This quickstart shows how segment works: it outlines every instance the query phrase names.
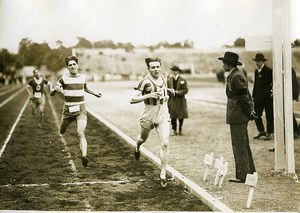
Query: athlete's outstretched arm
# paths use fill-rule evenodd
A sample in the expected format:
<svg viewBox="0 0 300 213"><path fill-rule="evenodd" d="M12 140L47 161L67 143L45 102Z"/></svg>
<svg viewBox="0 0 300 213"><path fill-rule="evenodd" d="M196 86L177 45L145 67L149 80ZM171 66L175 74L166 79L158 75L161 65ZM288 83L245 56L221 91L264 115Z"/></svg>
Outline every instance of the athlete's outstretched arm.
<svg viewBox="0 0 300 213"><path fill-rule="evenodd" d="M64 93L63 92L63 90L61 85L58 81L55 86L50 85L50 89L49 87L50 91L50 95L53 96L54 96L56 92Z"/></svg>
<svg viewBox="0 0 300 213"><path fill-rule="evenodd" d="M99 98L103 95L100 93L96 93L89 89L85 83L84 89L85 91L86 92Z"/></svg>

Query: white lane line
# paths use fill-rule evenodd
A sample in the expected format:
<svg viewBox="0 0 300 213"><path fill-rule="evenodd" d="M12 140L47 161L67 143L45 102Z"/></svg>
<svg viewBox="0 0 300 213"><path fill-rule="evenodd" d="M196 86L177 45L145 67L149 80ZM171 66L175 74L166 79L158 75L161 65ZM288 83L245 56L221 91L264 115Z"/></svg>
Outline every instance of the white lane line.
<svg viewBox="0 0 300 213"><path fill-rule="evenodd" d="M23 113L26 108L26 107L28 104L30 99L28 98L30 97L28 97L18 116L9 133L0 151L0 159L2 155L6 147L6 146L10 139L20 119Z"/></svg>
<svg viewBox="0 0 300 213"><path fill-rule="evenodd" d="M11 96L10 97L0 104L0 108L1 108L6 104L9 102L18 95L26 88L24 87L18 91Z"/></svg>
<svg viewBox="0 0 300 213"><path fill-rule="evenodd" d="M67 145L67 143L63 136L63 135L60 134L61 141L63 142L65 150L66 150L67 157L69 161L69 163L73 172L76 177L77 177L78 173L74 162L71 156L71 154ZM50 107L52 111L53 116L55 120L56 125L58 130L60 130L60 123L57 115L55 111L55 109L53 103L49 97L48 95L48 100Z"/></svg>
<svg viewBox="0 0 300 213"><path fill-rule="evenodd" d="M111 181L97 180L99 181L94 181L76 182L56 183L51 184L47 183L35 184L12 184L0 185L0 188L4 188L21 187L28 187L26 188L35 187L48 187L53 185L68 186L77 186L88 185L105 184L110 184L114 185L119 184L125 184L130 182L129 180L125 180Z"/></svg>
<svg viewBox="0 0 300 213"><path fill-rule="evenodd" d="M221 201L214 197L201 187L194 182L190 180L172 167L168 165L167 168L167 172L173 177L182 185L186 187L189 191L204 203L210 207L213 211L229 212L233 212L233 210L228 207L223 203ZM133 146L135 146L136 142L131 138L119 129L104 118L91 109L92 108L87 107L87 110L90 114L112 130L122 138L129 144ZM141 147L140 150L141 154L157 166L160 167L160 159L154 154L148 150L144 147Z"/></svg>
<svg viewBox="0 0 300 213"><path fill-rule="evenodd" d="M0 91L0 96L4 95L14 90L18 87L20 86L18 85L17 85L13 87L8 89L1 92Z"/></svg>

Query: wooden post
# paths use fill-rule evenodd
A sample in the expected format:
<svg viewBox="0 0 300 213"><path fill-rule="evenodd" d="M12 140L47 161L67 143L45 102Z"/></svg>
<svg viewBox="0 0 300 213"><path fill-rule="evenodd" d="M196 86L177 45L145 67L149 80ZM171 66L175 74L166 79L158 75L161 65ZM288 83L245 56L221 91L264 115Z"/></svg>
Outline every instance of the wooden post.
<svg viewBox="0 0 300 213"><path fill-rule="evenodd" d="M247 201L246 208L250 208L251 205L254 192L254 187L252 186L250 186L250 188Z"/></svg>
<svg viewBox="0 0 300 213"><path fill-rule="evenodd" d="M250 208L252 202L254 191L254 187L258 186L257 185L258 178L258 174L255 172L252 174L247 174L246 180L245 184L250 186L250 188L247 201L246 208Z"/></svg>
<svg viewBox="0 0 300 213"><path fill-rule="evenodd" d="M214 185L217 186L219 181L220 175L218 171L221 166L222 166L224 159L224 157L219 158L221 159L216 159L215 162L214 166L217 170L215 178Z"/></svg>
<svg viewBox="0 0 300 213"><path fill-rule="evenodd" d="M291 52L291 40L290 35L291 31L290 12L290 0L273 0L273 80L274 102L274 122L275 132L274 136L275 154L275 171L279 171L285 169L287 173L295 173L294 141L293 136L293 129L292 116L293 110L292 97ZM285 147L286 149L286 159L285 156Z"/></svg>
<svg viewBox="0 0 300 213"><path fill-rule="evenodd" d="M273 55L273 95L274 93L273 99L274 105L273 103L274 113L274 136L275 158L275 171L279 171L285 168L284 147L284 120L283 97L283 81L282 58L282 23L281 25L282 19L282 10L281 12L282 4L282 0L273 0L273 44L272 42L273 47L272 51Z"/></svg>
<svg viewBox="0 0 300 213"><path fill-rule="evenodd" d="M283 27L283 59L284 81L284 101L285 123L285 134L286 156L286 172L295 174L295 163L294 148L293 125L292 117L293 113L292 92L292 68L291 63L292 65L291 54L291 35L290 4L290 0L286 0L282 0L283 12L283 19L282 23Z"/></svg>
<svg viewBox="0 0 300 213"><path fill-rule="evenodd" d="M206 154L204 160L204 164L205 162L206 167L203 179L203 181L206 181L207 180L208 172L209 174L209 169L213 162L214 156L213 158L213 153L209 154L211 155Z"/></svg>
<svg viewBox="0 0 300 213"><path fill-rule="evenodd" d="M224 178L227 173L228 169L228 162L226 161L225 163L221 165L218 171L218 172L220 175L220 179L218 184L219 188L220 186L221 188L224 180Z"/></svg>

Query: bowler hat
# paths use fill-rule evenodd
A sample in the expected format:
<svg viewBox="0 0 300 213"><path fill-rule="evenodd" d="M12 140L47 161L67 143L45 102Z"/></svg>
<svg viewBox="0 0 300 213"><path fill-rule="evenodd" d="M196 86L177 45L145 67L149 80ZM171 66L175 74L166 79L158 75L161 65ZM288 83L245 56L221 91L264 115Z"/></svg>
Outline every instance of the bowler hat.
<svg viewBox="0 0 300 213"><path fill-rule="evenodd" d="M254 59L252 60L257 61L267 61L267 59L265 59L264 55L260 53L257 53Z"/></svg>
<svg viewBox="0 0 300 213"><path fill-rule="evenodd" d="M170 70L175 71L181 71L181 70L178 65L173 65L170 69Z"/></svg>
<svg viewBox="0 0 300 213"><path fill-rule="evenodd" d="M231 52L225 52L224 57L219 57L218 59L224 62L225 62L235 65L242 65L242 63L238 61L239 57L238 54Z"/></svg>

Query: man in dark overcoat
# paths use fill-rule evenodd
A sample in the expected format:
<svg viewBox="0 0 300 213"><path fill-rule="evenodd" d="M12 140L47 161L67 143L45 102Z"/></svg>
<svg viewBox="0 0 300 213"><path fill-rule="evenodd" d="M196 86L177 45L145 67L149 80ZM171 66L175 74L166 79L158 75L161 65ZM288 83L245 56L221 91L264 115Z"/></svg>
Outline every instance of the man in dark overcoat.
<svg viewBox="0 0 300 213"><path fill-rule="evenodd" d="M273 82L272 69L265 65L265 61L267 61L262 53L257 53L254 59L257 67L254 74L254 78L253 93L252 93L254 104L254 110L258 118L255 121L258 132L258 135L254 136L254 139L264 138L264 140L271 140L271 135L274 131L273 100L273 92L272 88L273 86ZM266 119L266 132L262 118L263 111L265 111Z"/></svg>
<svg viewBox="0 0 300 213"><path fill-rule="evenodd" d="M298 82L296 73L294 69L292 67L292 93L293 101L297 101L298 103L299 99L299 84ZM300 131L295 115L294 111L293 114L293 128L294 136L295 138L299 137L300 133Z"/></svg>
<svg viewBox="0 0 300 213"><path fill-rule="evenodd" d="M178 135L176 134L182 135L182 129L183 123L185 118L188 118L188 114L187 103L185 96L188 92L188 87L187 82L180 74L181 69L177 65L173 65L170 69L172 72L170 76L167 81L168 88L175 91L170 96L168 102L168 106L171 119L171 123L173 131L173 135ZM177 132L177 119L179 123L179 132Z"/></svg>
<svg viewBox="0 0 300 213"><path fill-rule="evenodd" d="M248 81L245 73L237 68L237 65L243 65L238 61L239 57L236 53L230 52L225 52L224 57L217 58L223 62L223 67L225 72L229 72L227 79L226 90L227 100L226 119L226 123L230 125L230 129L233 152L235 161L236 177L229 180L231 182L244 183L246 179L247 174L252 174L255 172L255 168L251 150L250 148L249 141L247 126L249 121L253 116L253 104L251 96L248 89Z"/></svg>

